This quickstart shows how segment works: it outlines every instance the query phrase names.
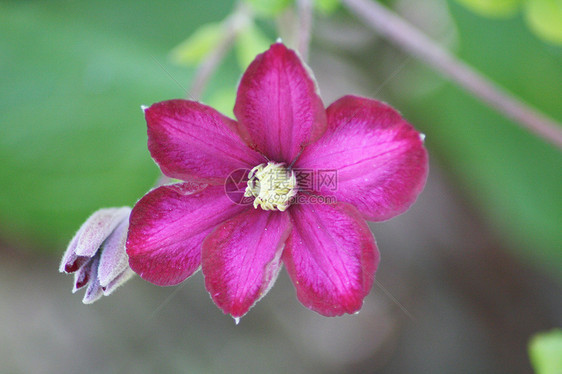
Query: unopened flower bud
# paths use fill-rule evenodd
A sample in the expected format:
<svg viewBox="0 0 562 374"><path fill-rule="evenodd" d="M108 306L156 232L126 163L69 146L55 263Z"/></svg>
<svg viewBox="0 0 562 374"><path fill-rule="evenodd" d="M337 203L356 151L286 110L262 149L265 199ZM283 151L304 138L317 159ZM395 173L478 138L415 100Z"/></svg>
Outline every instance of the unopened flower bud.
<svg viewBox="0 0 562 374"><path fill-rule="evenodd" d="M125 248L131 208L127 207L101 209L92 214L80 228L70 243L61 261L60 272L75 273L73 293L84 287L87 287L83 302L87 304L92 303L104 295L109 295L119 286L128 280L134 273L129 266Z"/></svg>

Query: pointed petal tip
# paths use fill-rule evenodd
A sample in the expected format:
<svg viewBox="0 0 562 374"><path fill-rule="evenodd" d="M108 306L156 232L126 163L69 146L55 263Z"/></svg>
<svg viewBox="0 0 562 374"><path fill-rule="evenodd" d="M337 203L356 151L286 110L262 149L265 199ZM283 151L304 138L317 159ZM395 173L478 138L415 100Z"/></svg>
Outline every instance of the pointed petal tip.
<svg viewBox="0 0 562 374"><path fill-rule="evenodd" d="M74 273L80 269L90 258L85 256L75 256L75 258L71 259L67 262L66 263L62 263L59 269L60 273L68 273L66 274Z"/></svg>
<svg viewBox="0 0 562 374"><path fill-rule="evenodd" d="M77 261L72 262L74 263L67 264L63 266L62 265L60 269L59 267L59 272L63 273L72 273L76 272L79 268L78 263Z"/></svg>
<svg viewBox="0 0 562 374"><path fill-rule="evenodd" d="M100 299L103 295L103 291L97 279L92 279L92 280L89 284L82 301L85 304L91 304Z"/></svg>
<svg viewBox="0 0 562 374"><path fill-rule="evenodd" d="M119 224L129 216L131 208L127 207L120 207L118 208L106 208L100 209L92 214L81 227L79 231L79 237L75 246L74 254L78 256L91 257L95 255L103 243Z"/></svg>
<svg viewBox="0 0 562 374"><path fill-rule="evenodd" d="M423 133L419 133L419 136L422 143L426 142L425 141L426 135Z"/></svg>
<svg viewBox="0 0 562 374"><path fill-rule="evenodd" d="M275 42L277 44L283 44L283 41L281 37L278 37Z"/></svg>
<svg viewBox="0 0 562 374"><path fill-rule="evenodd" d="M142 105L140 106L142 111L145 112L149 107L145 105Z"/></svg>
<svg viewBox="0 0 562 374"><path fill-rule="evenodd" d="M240 130L237 122L225 116L209 106L190 100L179 100L175 99L156 103L145 111L145 115L148 128L148 147L151 155L166 176L184 181L217 185L223 185L225 180L233 170L248 168L259 164L262 159L260 154L249 149L239 134ZM209 147L208 139L213 139L213 147Z"/></svg>
<svg viewBox="0 0 562 374"><path fill-rule="evenodd" d="M92 304L98 300L103 296L103 293L100 292L100 293L87 297L85 296L82 301L83 303L87 305Z"/></svg>
<svg viewBox="0 0 562 374"><path fill-rule="evenodd" d="M76 293L80 289L84 288L89 283L92 278L90 272L91 274L91 270L92 262L91 261L79 266L79 270L74 273L74 285L71 293Z"/></svg>
<svg viewBox="0 0 562 374"><path fill-rule="evenodd" d="M326 129L326 114L323 102L318 94L318 89L313 74L296 52L278 41L270 46L268 50L257 56L244 73L239 83L235 105L233 111L242 133L247 134L244 138L251 149L255 149L269 158L281 162L291 163L303 147L319 139Z"/></svg>
<svg viewBox="0 0 562 374"><path fill-rule="evenodd" d="M59 272L71 273L77 270L80 265L76 264L79 258L76 253L76 248L78 241L84 230L83 225L74 236L71 240L61 260L59 267Z"/></svg>
<svg viewBox="0 0 562 374"><path fill-rule="evenodd" d="M72 293L75 293L80 289L87 285L89 281L89 278L85 278L77 280L72 291Z"/></svg>
<svg viewBox="0 0 562 374"><path fill-rule="evenodd" d="M291 228L289 218L287 214L276 213L250 209L221 224L216 230L207 237L203 243L202 256L202 268L205 279L206 288L214 302L224 313L236 318L242 317L267 293L274 283L281 268L281 257L285 242Z"/></svg>
<svg viewBox="0 0 562 374"><path fill-rule="evenodd" d="M307 205L294 205L291 211L293 229L287 242L283 257L283 261L297 291L297 297L304 306L324 316L332 317L355 313L361 309L365 297L371 289L379 257L378 250L373 236L358 210L349 204L339 203L335 205L319 204L314 207Z"/></svg>
<svg viewBox="0 0 562 374"><path fill-rule="evenodd" d="M111 294L118 288L133 277L136 273L134 273L131 268L127 269L106 286L101 286L102 290L104 296L108 296Z"/></svg>
<svg viewBox="0 0 562 374"><path fill-rule="evenodd" d="M234 321L236 326L239 325L241 317L233 317Z"/></svg>

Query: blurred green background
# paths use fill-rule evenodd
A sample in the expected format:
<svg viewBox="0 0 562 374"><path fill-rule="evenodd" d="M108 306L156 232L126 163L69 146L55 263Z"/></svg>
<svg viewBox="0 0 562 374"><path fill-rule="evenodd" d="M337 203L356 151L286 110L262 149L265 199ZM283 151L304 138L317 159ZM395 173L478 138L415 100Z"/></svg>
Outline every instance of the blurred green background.
<svg viewBox="0 0 562 374"><path fill-rule="evenodd" d="M3 305L13 298L21 301L29 291L21 280L29 269L42 280L56 277L56 263L70 238L87 216L100 207L132 205L154 184L159 174L146 149L146 126L139 106L185 96L195 69L171 63L170 52L202 24L220 21L234 9L234 1L164 0L159 2L54 0L50 1L0 1L0 240L4 264L20 271L2 270ZM412 281L407 275L408 266L421 267L421 275L450 264L427 264L427 259L452 258L467 279L483 275L467 273L466 262L500 275L495 281L520 286L531 294L546 287L559 299L562 274L562 158L559 150L526 132L372 33L340 7L335 13L316 15L310 63L317 76L326 105L343 94L356 93L387 100L427 136L426 143L433 161L430 182L410 218L398 218L397 222L375 226L385 269L385 247L417 247L415 266L401 254L388 254L387 270L402 269L407 279L382 278L399 289ZM488 77L555 119L562 122L562 47L543 41L527 29L522 13L502 19L483 18L454 1L424 0L384 1ZM58 294L70 290L70 278L54 278L50 295L58 306L111 323L122 323L112 309L122 302L118 295L102 301L104 307L79 306L79 298ZM269 313L275 314L277 336L266 348L272 351L296 338L291 317L282 317L269 306L262 308L251 330L234 333L232 343L255 348L256 325L267 330ZM231 52L208 86L202 101L227 109L241 72ZM373 364L382 352L409 351L395 335L390 344L382 343L368 355L342 366L334 365L335 371L400 372L400 366ZM136 308L144 297L153 298L140 320L151 314L164 296L138 279L130 296L125 289L118 291L128 308ZM276 359L279 365L286 353L297 364L272 368L270 372L331 372L331 365L318 365L285 347ZM175 340L163 335L156 340L178 348L168 359L186 372L227 372L222 365L208 366L208 360L200 360L190 371ZM522 336L560 323L558 304L548 304L549 294L536 305L538 311L546 311L543 321L522 332ZM480 357L482 372L515 372L484 352ZM239 353L227 351L241 366L231 372L243 372L244 362L252 356L241 347ZM276 37L274 23L264 18L258 22L272 42ZM12 357L8 372L30 372L26 364ZM199 282L190 292L209 305ZM187 321L200 325L206 314L198 310ZM155 368L146 359L134 370L145 373ZM86 372L97 372L95 358L85 361ZM164 330L184 324L174 317ZM89 323L77 320L60 328L82 326ZM221 339L221 329L211 327L213 339ZM529 295L523 292L505 305L525 299ZM181 311L183 298L177 296L172 303ZM293 296L285 278L280 289ZM453 298L468 290L462 287L452 290ZM331 320L314 319L319 326L329 325ZM42 364L45 373L61 367ZM438 372L458 372L453 364ZM116 364L111 370L134 373ZM436 355L435 362L455 361ZM490 247L499 250L492 254L482 253ZM29 349L23 342L13 350ZM179 370L172 364L162 372ZM285 302L298 304L294 296ZM506 275L505 267L517 269ZM495 291L505 296L504 287ZM278 291L278 299L288 296ZM220 321L228 318L215 313ZM138 334L148 340L146 331ZM338 324L352 323L340 319Z"/></svg>

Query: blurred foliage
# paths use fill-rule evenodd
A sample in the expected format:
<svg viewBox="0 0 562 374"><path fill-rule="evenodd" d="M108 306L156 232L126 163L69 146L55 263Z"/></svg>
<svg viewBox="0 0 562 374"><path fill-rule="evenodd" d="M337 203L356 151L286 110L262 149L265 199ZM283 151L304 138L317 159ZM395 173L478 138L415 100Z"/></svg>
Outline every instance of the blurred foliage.
<svg viewBox="0 0 562 374"><path fill-rule="evenodd" d="M191 71L170 66L165 59L169 51L200 24L225 16L232 8L232 1L164 1L160 2L114 1L59 1L0 2L0 13L0 157L2 164L0 170L0 230L3 239L23 247L33 246L61 253L73 232L89 214L101 207L131 205L152 186L158 175L158 169L151 160L146 147L146 125L139 106L170 98L185 97L186 93L174 80L187 87ZM224 70L232 78L222 77L225 82L236 82L238 71Z"/></svg>
<svg viewBox="0 0 562 374"><path fill-rule="evenodd" d="M526 18L531 28L541 37L548 41L562 45L562 0L528 0L525 4L526 12L525 11Z"/></svg>
<svg viewBox="0 0 562 374"><path fill-rule="evenodd" d="M237 59L240 67L243 70L251 63L257 54L262 53L269 48L270 44L274 41L268 38L261 29L256 26L254 22L249 22L239 31L235 46Z"/></svg>
<svg viewBox="0 0 562 374"><path fill-rule="evenodd" d="M551 331L535 335L532 339L529 345L529 355L536 374L557 374L562 373L562 330L556 329Z"/></svg>
<svg viewBox="0 0 562 374"><path fill-rule="evenodd" d="M339 8L340 4L340 0L314 0L314 5L316 10L325 14L330 14L334 12Z"/></svg>
<svg viewBox="0 0 562 374"><path fill-rule="evenodd" d="M193 67L201 63L207 55L215 49L220 43L223 38L226 31L222 22L218 23L212 22L204 25L195 30L186 40L172 50L171 55L172 60L174 63Z"/></svg>
<svg viewBox="0 0 562 374"><path fill-rule="evenodd" d="M518 9L520 5L523 0L457 0L461 3L480 14L488 16L510 16L514 14Z"/></svg>
<svg viewBox="0 0 562 374"><path fill-rule="evenodd" d="M511 16L516 13L520 6L523 6L523 11L529 26L538 36L549 42L556 44L562 44L562 0L456 0L478 13L485 16L496 17L502 17Z"/></svg>
<svg viewBox="0 0 562 374"><path fill-rule="evenodd" d="M296 0L245 0L252 8L259 15L263 17L275 17L296 3ZM340 0L311 0L315 9L325 14L331 14L340 6Z"/></svg>
<svg viewBox="0 0 562 374"><path fill-rule="evenodd" d="M484 214L491 227L499 232L506 243L526 261L545 267L553 274L562 275L562 200L559 195L562 190L562 158L559 150L523 129L453 84L449 84L429 95L407 103L402 109L412 113L416 123L427 135L426 141L431 152L436 152L460 183L460 187ZM560 122L562 118L560 99L562 91L562 49L548 45L530 34L520 18L499 21L478 17L451 1L450 7L458 29L461 58L507 89Z"/></svg>
<svg viewBox="0 0 562 374"><path fill-rule="evenodd" d="M290 6L293 0L245 0L245 2L249 4L255 12L262 16L273 17L279 14L285 10L289 6Z"/></svg>
<svg viewBox="0 0 562 374"><path fill-rule="evenodd" d="M195 67L204 62L205 58L210 55L213 50L221 45L223 41L232 36L228 33L234 33L234 45L238 62L238 66L243 70L247 67L257 54L264 52L270 45L273 41L261 29L257 27L253 19L243 11L240 11L235 15L228 17L221 22L215 22L204 24L197 29L185 40L172 50L171 54L171 58L174 63L188 67Z"/></svg>

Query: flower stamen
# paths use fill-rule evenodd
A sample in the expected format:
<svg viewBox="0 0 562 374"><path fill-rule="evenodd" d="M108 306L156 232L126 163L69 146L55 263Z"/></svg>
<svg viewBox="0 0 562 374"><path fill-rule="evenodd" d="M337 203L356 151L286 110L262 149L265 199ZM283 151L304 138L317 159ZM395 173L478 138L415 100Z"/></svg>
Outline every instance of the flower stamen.
<svg viewBox="0 0 562 374"><path fill-rule="evenodd" d="M297 183L294 171L290 170L282 163L269 162L261 164L253 168L249 173L247 185L244 196L249 197L255 197L253 205L256 210L259 205L264 210L274 210L285 211L291 204L291 200L297 193Z"/></svg>

